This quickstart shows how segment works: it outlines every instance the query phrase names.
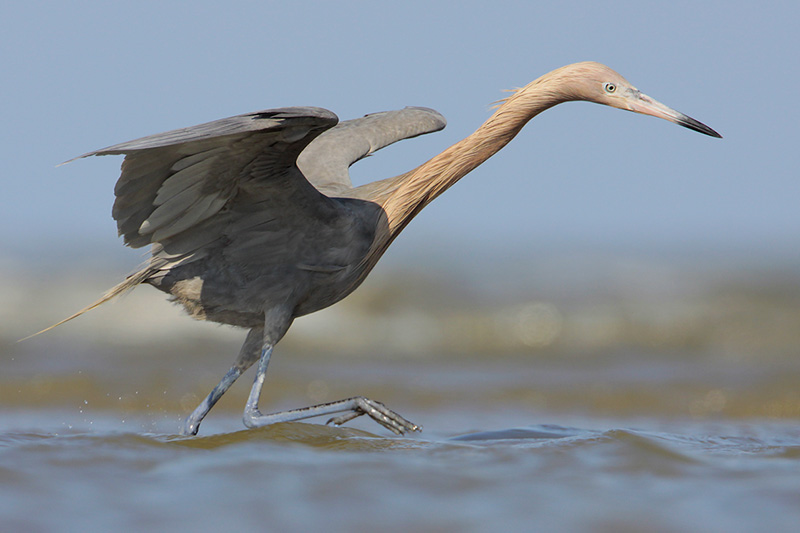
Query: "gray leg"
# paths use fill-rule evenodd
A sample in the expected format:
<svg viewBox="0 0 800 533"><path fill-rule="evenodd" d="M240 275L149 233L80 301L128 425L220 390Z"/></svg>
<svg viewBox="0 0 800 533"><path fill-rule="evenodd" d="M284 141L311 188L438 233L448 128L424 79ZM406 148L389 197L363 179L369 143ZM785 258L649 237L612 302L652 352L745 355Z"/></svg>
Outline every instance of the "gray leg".
<svg viewBox="0 0 800 533"><path fill-rule="evenodd" d="M365 414L380 424L396 434L403 434L408 431L421 431L420 427L412 423L396 413L386 408L383 404L360 396L329 403L264 415L257 408L273 346L267 343L262 350L256 376L245 409L243 419L245 426L249 428L267 426L275 423L301 420L321 416L342 413L346 414L332 418L327 422L339 425Z"/></svg>
<svg viewBox="0 0 800 533"><path fill-rule="evenodd" d="M263 328L255 328L250 330L236 361L219 383L186 420L182 433L186 435L196 435L201 422L211 409L242 373L248 369L258 358L263 336Z"/></svg>
<svg viewBox="0 0 800 533"><path fill-rule="evenodd" d="M191 414L186 420L182 431L183 435L196 435L198 431L200 423L219 399L230 387L241 374L243 370L232 366L219 383Z"/></svg>

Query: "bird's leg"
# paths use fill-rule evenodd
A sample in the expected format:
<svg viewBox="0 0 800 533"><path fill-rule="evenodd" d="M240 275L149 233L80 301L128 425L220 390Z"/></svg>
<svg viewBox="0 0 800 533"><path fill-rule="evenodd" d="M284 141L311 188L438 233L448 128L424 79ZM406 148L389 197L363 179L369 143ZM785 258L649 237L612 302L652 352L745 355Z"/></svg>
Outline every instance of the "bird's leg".
<svg viewBox="0 0 800 533"><path fill-rule="evenodd" d="M243 420L245 425L249 428L266 426L277 423L301 420L315 417L340 413L344 414L330 419L328 423L339 425L365 414L380 424L396 434L403 434L409 431L421 431L420 427L387 408L381 403L360 396L323 404L264 415L258 410L258 404L273 346L266 343L262 352L253 386L245 408Z"/></svg>
<svg viewBox="0 0 800 533"><path fill-rule="evenodd" d="M233 383L242 373L241 369L233 365L218 384L191 414L187 417L182 431L183 435L196 435L199 428L200 423L219 399L230 387Z"/></svg>
<svg viewBox="0 0 800 533"><path fill-rule="evenodd" d="M261 355L252 387L245 408L243 422L246 427L257 427L264 424L256 423L255 420L259 420L265 418L258 409L258 404L265 379L267 368L273 349L273 344L265 344L261 351Z"/></svg>
<svg viewBox="0 0 800 533"><path fill-rule="evenodd" d="M201 422L211 409L242 373L248 369L258 358L264 330L258 327L250 330L236 361L218 384L200 404L185 421L182 433L186 435L196 435Z"/></svg>

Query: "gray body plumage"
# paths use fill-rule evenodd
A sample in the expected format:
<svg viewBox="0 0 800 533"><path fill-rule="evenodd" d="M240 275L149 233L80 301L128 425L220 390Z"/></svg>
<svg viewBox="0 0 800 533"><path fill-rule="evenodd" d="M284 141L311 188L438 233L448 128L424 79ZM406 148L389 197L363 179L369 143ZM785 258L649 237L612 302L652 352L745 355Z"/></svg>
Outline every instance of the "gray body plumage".
<svg viewBox="0 0 800 533"><path fill-rule="evenodd" d="M150 262L135 278L172 295L193 317L249 328L264 326L265 312L278 307L288 323L276 325L276 334L281 336L293 318L330 306L354 290L374 263L365 260L376 234L386 222L381 206L358 197L358 191L352 187L348 169L351 164L381 148L399 140L442 129L446 124L443 117L431 109L413 108L374 114L338 124L335 114L320 108L284 108L251 113L119 144L80 156L125 154L121 176L115 188L116 199L112 214L126 243L133 248L153 244Z"/></svg>

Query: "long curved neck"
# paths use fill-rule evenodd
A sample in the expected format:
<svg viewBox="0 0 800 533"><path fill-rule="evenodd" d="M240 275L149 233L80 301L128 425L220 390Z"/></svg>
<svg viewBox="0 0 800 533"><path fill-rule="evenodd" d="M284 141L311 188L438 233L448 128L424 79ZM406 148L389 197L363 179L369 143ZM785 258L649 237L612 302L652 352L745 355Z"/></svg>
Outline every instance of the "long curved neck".
<svg viewBox="0 0 800 533"><path fill-rule="evenodd" d="M376 183L377 187L370 196L372 201L380 204L386 213L389 227L388 244L408 223L413 217L434 199L509 143L529 120L548 108L575 98L564 92L564 77L561 68L537 79L504 100L495 113L472 134L408 173Z"/></svg>

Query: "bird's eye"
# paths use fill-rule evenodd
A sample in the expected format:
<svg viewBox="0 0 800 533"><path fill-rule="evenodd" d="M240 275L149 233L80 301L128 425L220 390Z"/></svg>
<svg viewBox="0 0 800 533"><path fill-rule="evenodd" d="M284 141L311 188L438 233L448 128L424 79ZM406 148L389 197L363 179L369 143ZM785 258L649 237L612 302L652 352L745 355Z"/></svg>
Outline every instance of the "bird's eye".
<svg viewBox="0 0 800 533"><path fill-rule="evenodd" d="M604 86L605 91L610 94L615 92L617 88L615 84L613 83L606 83Z"/></svg>

